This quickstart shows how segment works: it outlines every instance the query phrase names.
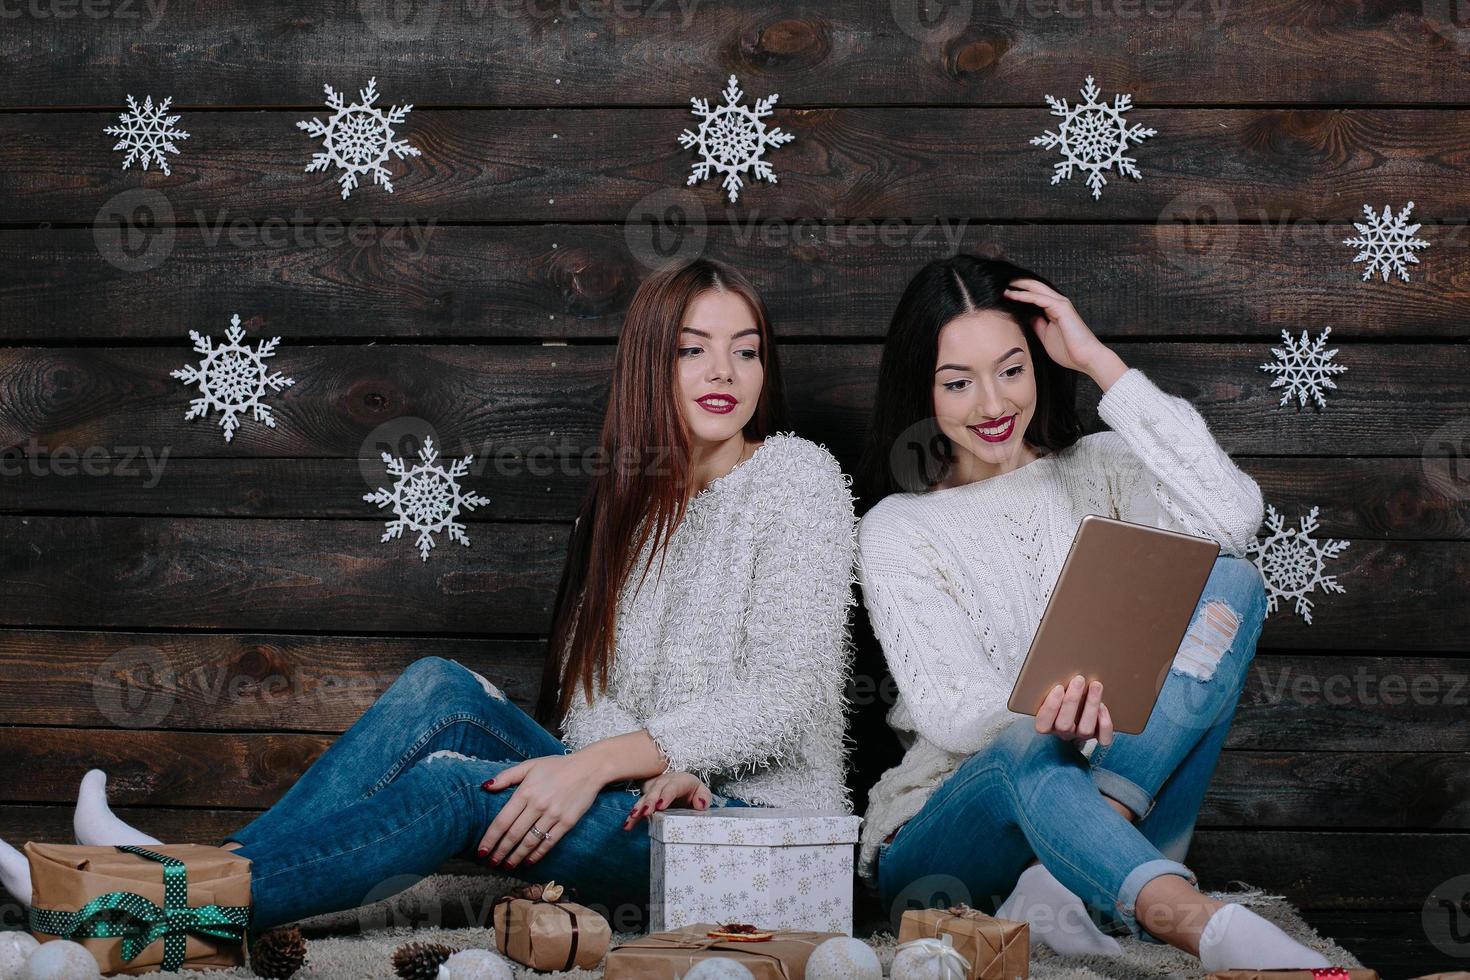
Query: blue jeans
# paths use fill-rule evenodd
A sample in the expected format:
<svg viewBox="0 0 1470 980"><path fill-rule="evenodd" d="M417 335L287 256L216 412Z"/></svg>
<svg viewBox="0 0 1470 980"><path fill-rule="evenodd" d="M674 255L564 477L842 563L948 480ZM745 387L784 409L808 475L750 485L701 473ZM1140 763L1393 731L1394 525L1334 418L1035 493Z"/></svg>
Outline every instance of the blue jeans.
<svg viewBox="0 0 1470 980"><path fill-rule="evenodd" d="M476 673L452 660L429 656L412 662L353 726L335 741L270 809L217 843L240 842L238 853L252 860L252 930L261 930L314 915L371 904L407 888L454 856L477 861L478 841L515 790L485 791L480 784L527 758L568 754L571 750ZM556 881L576 887L580 901L608 914L617 929L634 929L646 919L650 880L648 820L626 831L621 827L639 796L627 788L604 788L582 819L535 864L522 863L507 873L530 882ZM713 805L749 805L716 796Z"/></svg>
<svg viewBox="0 0 1470 980"><path fill-rule="evenodd" d="M1115 734L1110 746L1097 745L1090 758L1069 740L1035 731L1032 717L1017 719L994 741L968 758L939 785L923 806L879 852L878 883L884 905L896 921L905 908L940 906L962 901L990 914L1011 893L1020 874L1034 857L1082 901L1110 932L1125 931L1146 942L1161 943L1136 921L1135 908L1141 888L1156 876L1175 873L1197 886L1197 876L1184 864L1198 812L1234 714L1267 610L1264 578L1250 559L1219 555L1144 731L1137 734ZM1102 793L1126 805L1138 818L1132 823L1105 801Z"/></svg>

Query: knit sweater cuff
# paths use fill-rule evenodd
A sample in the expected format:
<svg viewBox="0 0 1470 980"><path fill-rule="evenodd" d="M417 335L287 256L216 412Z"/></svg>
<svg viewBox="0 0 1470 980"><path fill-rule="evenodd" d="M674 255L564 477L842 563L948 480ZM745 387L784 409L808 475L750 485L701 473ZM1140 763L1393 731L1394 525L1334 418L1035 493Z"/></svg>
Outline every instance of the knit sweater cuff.
<svg viewBox="0 0 1470 980"><path fill-rule="evenodd" d="M1097 408L1099 416L1111 427L1116 430L1147 417L1159 404L1158 400L1164 393L1138 368L1130 367L1104 392Z"/></svg>

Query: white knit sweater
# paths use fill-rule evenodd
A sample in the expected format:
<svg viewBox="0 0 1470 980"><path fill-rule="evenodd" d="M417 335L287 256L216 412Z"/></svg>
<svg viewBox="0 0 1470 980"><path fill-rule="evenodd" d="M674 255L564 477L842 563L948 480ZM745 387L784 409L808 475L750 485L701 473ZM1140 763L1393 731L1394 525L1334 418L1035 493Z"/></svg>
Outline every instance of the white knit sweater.
<svg viewBox="0 0 1470 980"><path fill-rule="evenodd" d="M1082 516L1089 513L1214 538L1226 553L1243 557L1264 516L1261 489L1217 444L1199 413L1184 399L1164 393L1138 369L1130 368L1103 394L1097 412L1113 430L1095 433L1009 472L966 485L922 493L897 493L884 498L865 515L859 527L859 575L870 619L899 692L887 718L907 752L872 788L862 834L859 869L866 878L876 879L876 855L886 836L914 816L945 777L1022 715L1007 709L1009 695Z"/></svg>
<svg viewBox="0 0 1470 980"><path fill-rule="evenodd" d="M701 776L715 793L758 804L852 813L846 782L845 692L851 669L849 608L854 605L856 522L849 478L826 448L790 433L769 436L753 455L694 497L668 542L661 572L657 558L637 594L634 589L652 548L647 543L619 600L614 657L607 690L588 705L579 686L562 725L563 739L573 750L622 733L646 728L673 768Z"/></svg>

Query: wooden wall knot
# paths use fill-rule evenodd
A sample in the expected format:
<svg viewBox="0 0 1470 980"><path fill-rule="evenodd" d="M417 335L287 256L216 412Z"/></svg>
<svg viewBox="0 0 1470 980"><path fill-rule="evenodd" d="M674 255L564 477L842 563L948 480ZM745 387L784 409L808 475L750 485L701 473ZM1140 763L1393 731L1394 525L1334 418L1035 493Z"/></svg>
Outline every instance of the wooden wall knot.
<svg viewBox="0 0 1470 980"><path fill-rule="evenodd" d="M822 64L830 56L830 43L825 27L804 19L790 18L774 22L742 36L741 53L745 61L753 67L764 69L807 69Z"/></svg>
<svg viewBox="0 0 1470 980"><path fill-rule="evenodd" d="M992 74L1010 46L1010 39L1002 35L992 35L984 37L975 37L971 35L961 35L946 45L944 60L945 69L953 77L959 79L985 77Z"/></svg>

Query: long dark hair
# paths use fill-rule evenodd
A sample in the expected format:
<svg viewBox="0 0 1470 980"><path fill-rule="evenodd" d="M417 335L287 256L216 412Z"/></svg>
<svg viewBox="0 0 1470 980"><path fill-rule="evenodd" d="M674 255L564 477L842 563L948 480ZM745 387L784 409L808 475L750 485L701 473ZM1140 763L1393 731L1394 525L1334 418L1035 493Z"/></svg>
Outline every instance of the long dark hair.
<svg viewBox="0 0 1470 980"><path fill-rule="evenodd" d="M1077 372L1059 366L1048 354L1032 326L1033 317L1045 314L1039 307L1005 298L1003 291L1015 279L1031 278L1052 286L1046 278L1009 262L962 254L928 263L909 281L893 315L883 349L873 413L859 467L859 512L865 512L890 492L922 492L945 477L954 461L954 447L936 423L933 401L934 372L941 329L954 318L977 311L996 310L1014 319L1024 334L1035 372L1038 405L1023 437L1032 445L1052 452L1074 444L1083 433L1076 406Z"/></svg>
<svg viewBox="0 0 1470 980"><path fill-rule="evenodd" d="M580 683L588 704L593 700L594 678L599 692L606 689L614 652L618 599L646 542L652 535L653 545L638 585L684 515L690 484L691 439L675 393L678 338L690 303L706 289L734 293L746 300L759 331L759 355L765 375L755 411L742 431L749 441L759 441L785 426L784 396L774 340L766 307L750 281L736 269L714 260L699 259L658 270L640 285L629 305L618 341L597 457L601 465L582 501L555 600L551 634L536 711L538 722L553 728L570 708L574 688Z"/></svg>

